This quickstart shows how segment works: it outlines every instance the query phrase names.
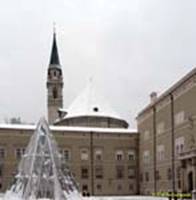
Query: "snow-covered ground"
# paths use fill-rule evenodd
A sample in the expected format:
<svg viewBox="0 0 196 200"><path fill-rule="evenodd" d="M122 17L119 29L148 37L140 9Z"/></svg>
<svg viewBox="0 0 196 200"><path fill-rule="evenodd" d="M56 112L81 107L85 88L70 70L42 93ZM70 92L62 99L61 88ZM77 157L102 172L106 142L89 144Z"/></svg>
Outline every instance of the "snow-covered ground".
<svg viewBox="0 0 196 200"><path fill-rule="evenodd" d="M159 197L143 196L102 196L98 197L94 197L82 198L85 200L167 200L168 198Z"/></svg>
<svg viewBox="0 0 196 200"><path fill-rule="evenodd" d="M158 197L142 196L125 196L127 197L123 196L102 196L98 197L84 197L83 200L166 200L169 198ZM3 194L0 194L0 200L3 200ZM43 198L42 200L44 200Z"/></svg>

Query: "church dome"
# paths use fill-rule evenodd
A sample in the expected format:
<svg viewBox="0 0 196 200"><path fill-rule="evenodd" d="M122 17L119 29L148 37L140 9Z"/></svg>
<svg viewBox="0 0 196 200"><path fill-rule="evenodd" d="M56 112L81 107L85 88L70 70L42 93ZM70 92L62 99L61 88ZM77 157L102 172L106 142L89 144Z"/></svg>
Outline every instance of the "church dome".
<svg viewBox="0 0 196 200"><path fill-rule="evenodd" d="M120 115L115 112L110 106L104 98L103 96L98 93L95 89L94 85L90 83L73 102L67 110L60 110L61 113L64 113L63 117L57 120L55 124L61 125L80 126L85 126L106 127L118 127L116 128L122 127L126 128L128 127L128 123L120 117Z"/></svg>

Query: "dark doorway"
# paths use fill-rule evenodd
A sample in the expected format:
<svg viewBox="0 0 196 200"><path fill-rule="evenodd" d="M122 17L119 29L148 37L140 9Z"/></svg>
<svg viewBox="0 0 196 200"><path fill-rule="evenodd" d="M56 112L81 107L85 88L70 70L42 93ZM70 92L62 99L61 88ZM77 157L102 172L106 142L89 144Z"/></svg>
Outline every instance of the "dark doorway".
<svg viewBox="0 0 196 200"><path fill-rule="evenodd" d="M188 177L188 192L192 193L193 187L193 173L191 172L189 172Z"/></svg>

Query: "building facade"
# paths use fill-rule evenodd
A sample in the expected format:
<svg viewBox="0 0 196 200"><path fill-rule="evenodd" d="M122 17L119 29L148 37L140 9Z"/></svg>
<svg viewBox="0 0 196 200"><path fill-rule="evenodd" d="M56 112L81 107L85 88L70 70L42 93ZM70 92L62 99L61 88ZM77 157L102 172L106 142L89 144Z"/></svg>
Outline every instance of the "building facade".
<svg viewBox="0 0 196 200"><path fill-rule="evenodd" d="M139 137L139 155L140 177L140 194L150 194L153 192L166 192L170 191L181 192L190 192L196 188L196 167L195 156L196 118L196 69L194 69L159 97L154 93L151 94L151 103L138 114L137 118Z"/></svg>
<svg viewBox="0 0 196 200"><path fill-rule="evenodd" d="M54 32L51 55L47 75L47 94L48 120L50 124L50 128L56 138L62 157L70 168L76 180L79 184L80 191L85 195L130 195L138 193L138 149L138 134L136 130L128 129L128 123L117 114L94 89L91 82L74 101L66 111L63 107L63 75L57 48L56 35ZM5 191L11 183L16 172L17 166L20 160L21 156L25 154L25 149L36 126L30 125L10 125L2 124L0 127L0 192Z"/></svg>
<svg viewBox="0 0 196 200"><path fill-rule="evenodd" d="M80 191L85 195L129 195L138 193L137 179L138 169L137 170L138 156L137 154L138 150L138 134L133 130L113 128L95 128L77 127L55 126L50 127L57 141L59 149L62 154L62 158L66 161L76 179L79 184ZM0 191L2 192L6 190L11 183L16 172L17 166L20 160L21 156L25 153L25 149L34 130L35 130L35 126L31 125L0 125Z"/></svg>
<svg viewBox="0 0 196 200"><path fill-rule="evenodd" d="M196 69L194 69L159 97L154 91L151 95L151 102L138 114L137 118L138 130L133 130L128 127L128 123L111 108L102 96L98 94L91 81L87 86L79 95L67 109L63 109L63 72L58 53L56 38L56 33L54 33L51 55L47 75L47 96L48 120L50 124L50 128L56 138L62 157L66 162L79 184L79 188L83 195L124 195L147 194L170 191L181 192L190 192L196 188L196 111ZM35 125L28 125L0 124L0 192L4 192L9 186L13 180L20 159L25 153L25 149L31 136L35 129Z"/></svg>

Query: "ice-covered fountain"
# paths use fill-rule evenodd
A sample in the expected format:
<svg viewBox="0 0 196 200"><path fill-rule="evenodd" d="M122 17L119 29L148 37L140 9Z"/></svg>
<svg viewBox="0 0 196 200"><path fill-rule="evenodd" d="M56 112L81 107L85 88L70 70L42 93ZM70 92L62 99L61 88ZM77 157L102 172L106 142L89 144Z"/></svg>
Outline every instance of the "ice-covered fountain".
<svg viewBox="0 0 196 200"><path fill-rule="evenodd" d="M38 124L34 133L31 138L24 155L21 160L18 167L18 172L12 185L10 189L6 193L3 199L6 200L35 200L40 199L63 200L82 200L81 196L77 188L77 184L76 184L70 171L66 165L63 161L61 156L58 150L56 142L52 134L49 129L48 123L43 119L41 119Z"/></svg>

